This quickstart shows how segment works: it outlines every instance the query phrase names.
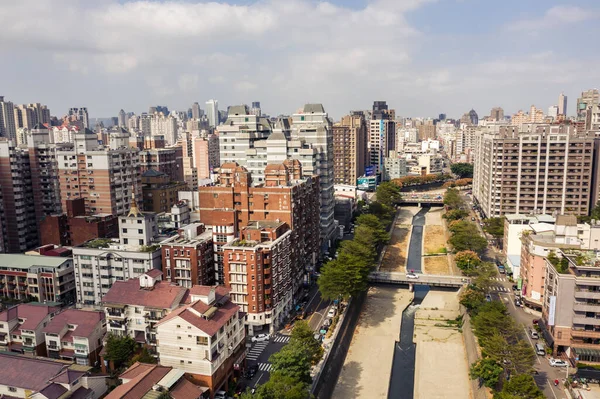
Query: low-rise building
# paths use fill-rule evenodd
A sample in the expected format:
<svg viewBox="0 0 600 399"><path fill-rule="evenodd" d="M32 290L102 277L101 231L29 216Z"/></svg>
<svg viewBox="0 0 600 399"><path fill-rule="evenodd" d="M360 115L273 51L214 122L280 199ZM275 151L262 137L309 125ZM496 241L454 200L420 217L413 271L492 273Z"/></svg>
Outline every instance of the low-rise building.
<svg viewBox="0 0 600 399"><path fill-rule="evenodd" d="M0 313L0 351L6 351L34 356L46 356L47 354L43 330L45 326L60 309L58 307L41 304L20 304L7 309Z"/></svg>
<svg viewBox="0 0 600 399"><path fill-rule="evenodd" d="M389 156L384 158L383 181L389 181L394 179L398 179L407 175L407 166L406 159L397 155L396 151L390 151Z"/></svg>
<svg viewBox="0 0 600 399"><path fill-rule="evenodd" d="M158 353L161 365L176 368L187 373L191 382L209 388L212 396L220 389L227 389L233 379L234 369L239 369L245 358L245 342L244 314L229 298L229 290L223 287L196 286L189 290L190 303L175 310L158 322L157 327Z"/></svg>
<svg viewBox="0 0 600 399"><path fill-rule="evenodd" d="M99 353L102 347L102 340L106 332L106 324L104 312L78 310L76 309L67 309L56 315L46 326L43 330L45 337L45 342L49 358L53 358L72 361L79 365L90 366L98 365Z"/></svg>
<svg viewBox="0 0 600 399"><path fill-rule="evenodd" d="M91 376L89 373L74 369L64 363L48 359L34 358L4 354L0 354L0 396L7 398L22 398L63 399L71 398L82 399L97 399L103 396L107 389L106 376Z"/></svg>
<svg viewBox="0 0 600 399"><path fill-rule="evenodd" d="M294 278L290 255L291 239L291 233L287 224L280 222L251 222L241 231L240 239L236 239L223 247L224 253L224 262L225 284L231 291L231 301L240 306L241 310L248 313L246 318L249 334L253 335L265 328L271 333L280 327L293 307L293 293L291 282Z"/></svg>
<svg viewBox="0 0 600 399"><path fill-rule="evenodd" d="M170 281L184 287L190 288L194 285L212 285L215 281L215 276L213 250L212 232L206 229L203 223L193 223L179 229L178 234L165 240L160 243L162 254L162 269L167 281Z"/></svg>
<svg viewBox="0 0 600 399"><path fill-rule="evenodd" d="M167 212L179 201L177 192L189 189L184 181L175 181L165 173L152 169L150 169L142 174L143 210L158 213L163 212Z"/></svg>
<svg viewBox="0 0 600 399"><path fill-rule="evenodd" d="M169 396L174 399L199 399L204 397L203 393L207 392L209 388L196 385L187 380L183 371L172 367L167 367L155 364L149 364L136 362L118 377L122 382L112 391L106 397L106 399L133 399L148 398L158 396L164 392L168 392Z"/></svg>
<svg viewBox="0 0 600 399"><path fill-rule="evenodd" d="M7 254L0 254L0 296L19 300L32 299L39 302L59 302L65 304L71 304L75 299L74 268L72 259L60 257L35 255Z"/></svg>
<svg viewBox="0 0 600 399"><path fill-rule="evenodd" d="M117 336L131 336L137 343L145 346L152 355L156 353L156 323L180 305L187 293L187 289L162 280L162 272L154 269L143 274L138 278L115 282L106 295L102 298L102 303L108 323L107 328L108 332Z"/></svg>

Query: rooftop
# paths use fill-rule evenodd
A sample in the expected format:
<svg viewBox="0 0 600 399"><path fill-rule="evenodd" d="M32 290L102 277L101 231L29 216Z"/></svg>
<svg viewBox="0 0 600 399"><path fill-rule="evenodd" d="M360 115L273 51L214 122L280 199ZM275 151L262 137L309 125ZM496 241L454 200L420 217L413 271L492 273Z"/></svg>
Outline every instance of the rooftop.
<svg viewBox="0 0 600 399"><path fill-rule="evenodd" d="M67 309L54 317L42 331L46 333L58 334L66 329L69 324L75 327L71 333L69 338L78 337L88 338L94 331L99 322L103 320L105 316L104 312L77 310L78 309Z"/></svg>
<svg viewBox="0 0 600 399"><path fill-rule="evenodd" d="M19 304L0 313L0 321L8 322L8 321L16 319L24 319L23 323L17 327L18 329L31 330L35 330L38 326L48 315L58 311L58 307L43 305Z"/></svg>
<svg viewBox="0 0 600 399"><path fill-rule="evenodd" d="M35 359L33 358L0 353L0 385L8 386L30 390L37 393L47 387L52 379L60 374L68 367L65 364L45 359Z"/></svg>
<svg viewBox="0 0 600 399"><path fill-rule="evenodd" d="M140 288L139 278L123 281L116 281L103 298L102 301L105 306L112 304L132 305L160 309L171 309L177 306L183 299L187 291L185 287L176 286L168 282L162 281L156 282L152 288Z"/></svg>
<svg viewBox="0 0 600 399"><path fill-rule="evenodd" d="M152 387L158 383L164 376L172 370L172 368L153 364L145 364L136 362L135 364L123 373L120 377L122 379L129 379L130 381L118 386L106 396L106 399L118 399L122 398L131 399L139 399L143 398L145 394L152 390Z"/></svg>
<svg viewBox="0 0 600 399"><path fill-rule="evenodd" d="M0 254L0 269L6 268L11 269L17 268L18 269L29 269L37 267L48 268L57 268L72 259L70 258L48 256L33 255L11 254Z"/></svg>

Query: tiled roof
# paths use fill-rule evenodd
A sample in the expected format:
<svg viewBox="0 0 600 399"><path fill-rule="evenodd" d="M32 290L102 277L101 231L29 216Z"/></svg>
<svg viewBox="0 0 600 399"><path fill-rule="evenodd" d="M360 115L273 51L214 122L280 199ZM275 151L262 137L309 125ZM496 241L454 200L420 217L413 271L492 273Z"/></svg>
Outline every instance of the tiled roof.
<svg viewBox="0 0 600 399"><path fill-rule="evenodd" d="M49 399L57 399L64 394L64 393L68 391L66 388L59 384L53 383L47 386L40 391L40 393L44 396Z"/></svg>
<svg viewBox="0 0 600 399"><path fill-rule="evenodd" d="M92 334L99 322L104 319L105 315L104 312L78 310L76 309L67 309L54 317L43 330L43 332L57 334L61 332L69 324L75 326L75 330L71 332L71 337L79 337L88 338Z"/></svg>
<svg viewBox="0 0 600 399"><path fill-rule="evenodd" d="M177 317L179 317L186 321L210 336L211 336L218 332L220 328L224 326L228 320L238 312L239 307L230 301L229 300L218 309L210 319L206 319L196 314L193 310L200 311L199 309L204 309L208 310L210 307L200 301L195 302L184 306L172 312L161 320L157 325L157 326L162 324ZM221 299L218 295L217 297L217 302Z"/></svg>
<svg viewBox="0 0 600 399"><path fill-rule="evenodd" d="M158 269L154 269L150 270L143 274L149 275L148 276L153 278L156 279L161 276L163 275L162 271Z"/></svg>
<svg viewBox="0 0 600 399"><path fill-rule="evenodd" d="M19 327L19 329L31 330L35 330L48 314L58 311L59 308L51 306L42 305L20 304L0 313L0 321L7 322L19 318L26 319Z"/></svg>
<svg viewBox="0 0 600 399"><path fill-rule="evenodd" d="M86 374L85 372L68 369L67 369L65 370L64 370L57 376L52 380L54 382L68 384L70 384L81 377Z"/></svg>
<svg viewBox="0 0 600 399"><path fill-rule="evenodd" d="M26 389L37 392L45 388L50 380L61 372L66 366L63 364L47 360L4 354L0 353L0 385L8 386Z"/></svg>
<svg viewBox="0 0 600 399"><path fill-rule="evenodd" d="M191 296L207 296L212 288L215 288L215 293L216 297L225 296L229 296L230 290L223 286L215 286L196 285L188 289L188 293L182 302L188 304L192 302Z"/></svg>
<svg viewBox="0 0 600 399"><path fill-rule="evenodd" d="M92 397L93 391L92 389L86 388L82 386L83 387L78 388L70 397L69 395L69 399L82 399Z"/></svg>
<svg viewBox="0 0 600 399"><path fill-rule="evenodd" d="M141 399L147 392L151 390L153 386L165 376L173 368L157 365L144 365L152 367L143 367L146 369L130 380L129 382L116 387L113 391L106 396L106 399ZM121 375L121 378L128 373L129 370Z"/></svg>
<svg viewBox="0 0 600 399"><path fill-rule="evenodd" d="M169 392L173 399L196 399L200 397L202 393L209 389L207 388L198 386L189 381L182 377L176 384Z"/></svg>
<svg viewBox="0 0 600 399"><path fill-rule="evenodd" d="M147 371L152 369L155 365L151 364L136 362L124 372L119 376L119 378L124 379L132 379L143 373L147 372Z"/></svg>
<svg viewBox="0 0 600 399"><path fill-rule="evenodd" d="M142 306L160 309L170 309L178 305L186 292L187 288L173 285L168 282L161 281L156 283L152 289L142 289L139 285L139 278L123 281L116 281L105 296L102 301L106 306L112 303L118 304Z"/></svg>

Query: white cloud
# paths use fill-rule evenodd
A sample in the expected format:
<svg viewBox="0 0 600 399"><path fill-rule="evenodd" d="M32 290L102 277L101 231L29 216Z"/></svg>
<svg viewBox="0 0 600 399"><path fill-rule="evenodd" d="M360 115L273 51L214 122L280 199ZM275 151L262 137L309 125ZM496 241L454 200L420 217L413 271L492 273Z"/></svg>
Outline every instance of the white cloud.
<svg viewBox="0 0 600 399"><path fill-rule="evenodd" d="M507 26L509 30L527 32L535 34L540 33L540 31L551 29L560 29L565 27L565 25L572 24L600 17L599 12L587 10L576 6L554 6L546 11L542 17L530 19L524 19L511 23Z"/></svg>
<svg viewBox="0 0 600 399"><path fill-rule="evenodd" d="M195 91L198 87L199 80L199 76L196 74L184 74L179 76L178 83L180 90L186 92L191 92Z"/></svg>

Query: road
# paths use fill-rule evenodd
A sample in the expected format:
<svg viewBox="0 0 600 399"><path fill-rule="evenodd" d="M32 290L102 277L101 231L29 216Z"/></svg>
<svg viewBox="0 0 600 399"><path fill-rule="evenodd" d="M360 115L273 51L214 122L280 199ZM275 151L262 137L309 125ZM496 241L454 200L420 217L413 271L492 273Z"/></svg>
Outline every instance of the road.
<svg viewBox="0 0 600 399"><path fill-rule="evenodd" d="M271 337L269 341L253 343L249 349L246 357L248 366L257 364L259 369L255 376L250 380L244 380L245 384L250 387L256 387L266 382L270 377L270 371L272 366L268 359L272 354L276 353L282 349L284 345L288 343L290 337L288 332L282 329L278 333ZM322 299L315 283L308 292L308 302L305 309L309 325L315 332L319 330L325 319L332 301Z"/></svg>
<svg viewBox="0 0 600 399"><path fill-rule="evenodd" d="M523 335L533 348L538 341L531 338L529 330L533 325L533 320L539 318L526 312L523 308L515 306L515 295L512 289L513 283L509 281L506 275L501 274L497 274L493 281L491 288L491 295L494 300L498 300L502 302L506 305L508 312L517 323L522 325ZM533 376L539 388L542 389L546 398L555 399L562 399L567 397L564 392L560 387L555 387L553 382L556 378L560 381L566 377L566 368L556 368L549 365L548 356L537 356L534 368L538 374ZM483 260L491 262L501 258L501 253L489 244L482 258ZM482 230L480 217L473 211L471 205L469 217L474 217L481 234L487 238L489 238ZM470 204L471 200L469 196L464 195L465 200Z"/></svg>

